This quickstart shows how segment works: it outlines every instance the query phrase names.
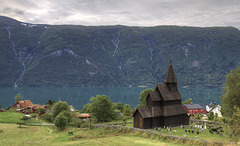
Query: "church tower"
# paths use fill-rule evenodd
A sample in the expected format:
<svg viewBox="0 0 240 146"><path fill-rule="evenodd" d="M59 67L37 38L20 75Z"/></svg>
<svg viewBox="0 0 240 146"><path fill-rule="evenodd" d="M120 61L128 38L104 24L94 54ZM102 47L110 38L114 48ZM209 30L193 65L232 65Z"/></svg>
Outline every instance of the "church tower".
<svg viewBox="0 0 240 146"><path fill-rule="evenodd" d="M165 83L170 91L171 92L176 92L178 90L177 87L177 81L172 65L172 60L170 60L170 64L168 69L167 74L164 81L164 85Z"/></svg>

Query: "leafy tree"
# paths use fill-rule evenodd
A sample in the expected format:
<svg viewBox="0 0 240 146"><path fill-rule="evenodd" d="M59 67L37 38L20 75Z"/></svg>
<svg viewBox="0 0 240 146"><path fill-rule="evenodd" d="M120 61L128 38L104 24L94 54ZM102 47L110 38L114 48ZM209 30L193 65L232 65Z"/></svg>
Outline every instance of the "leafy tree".
<svg viewBox="0 0 240 146"><path fill-rule="evenodd" d="M233 114L229 121L230 128L232 129L233 133L233 135L232 135L235 140L238 141L240 140L240 125L239 127L240 123L240 108L236 106L235 105Z"/></svg>
<svg viewBox="0 0 240 146"><path fill-rule="evenodd" d="M19 92L15 97L15 103L17 103L17 102L22 100L22 98Z"/></svg>
<svg viewBox="0 0 240 146"><path fill-rule="evenodd" d="M91 105L91 111L92 115L96 117L97 122L108 122L114 119L115 117L116 119L116 112L115 114L114 109L112 105L113 105L111 101L108 96L104 95L98 95L95 97L93 97L89 100L92 102Z"/></svg>
<svg viewBox="0 0 240 146"><path fill-rule="evenodd" d="M226 76L226 81L225 86L223 91L223 95L220 97L221 99L222 108L221 111L223 115L223 116L232 117L234 109L234 106L236 106L240 107L240 66L238 66L236 70L231 70Z"/></svg>
<svg viewBox="0 0 240 146"><path fill-rule="evenodd" d="M51 106L52 104L53 106L53 102L50 98L47 103L47 104Z"/></svg>
<svg viewBox="0 0 240 146"><path fill-rule="evenodd" d="M203 114L201 114L197 113L196 118L197 119L199 120L203 118Z"/></svg>
<svg viewBox="0 0 240 146"><path fill-rule="evenodd" d="M214 115L214 119L217 120L218 118L218 113L215 113Z"/></svg>
<svg viewBox="0 0 240 146"><path fill-rule="evenodd" d="M51 113L47 113L43 115L42 118L47 121L49 122L53 122L53 114Z"/></svg>
<svg viewBox="0 0 240 146"><path fill-rule="evenodd" d="M8 110L13 107L10 105L9 106L4 109L6 110Z"/></svg>
<svg viewBox="0 0 240 146"><path fill-rule="evenodd" d="M66 110L61 112L67 119L68 124L69 123L73 121L73 116L72 112Z"/></svg>
<svg viewBox="0 0 240 146"><path fill-rule="evenodd" d="M117 102L119 103L117 103L113 106L116 106L114 108L121 111L121 113L124 107L123 103Z"/></svg>
<svg viewBox="0 0 240 146"><path fill-rule="evenodd" d="M123 109L123 115L126 116L131 116L131 108L129 104L126 104Z"/></svg>
<svg viewBox="0 0 240 146"><path fill-rule="evenodd" d="M213 120L214 118L214 113L212 111L207 115L208 119L209 120Z"/></svg>
<svg viewBox="0 0 240 146"><path fill-rule="evenodd" d="M60 101L58 102L55 104L54 103L53 110L53 118L54 120L56 116L63 111L70 111L69 108L68 104L67 103L67 102Z"/></svg>
<svg viewBox="0 0 240 146"><path fill-rule="evenodd" d="M46 112L46 109L44 108L38 108L37 111L38 115L42 114Z"/></svg>
<svg viewBox="0 0 240 146"><path fill-rule="evenodd" d="M1 106L0 104L0 108L1 110Z"/></svg>
<svg viewBox="0 0 240 146"><path fill-rule="evenodd" d="M135 107L134 107L131 112L131 114L133 114L137 108Z"/></svg>
<svg viewBox="0 0 240 146"><path fill-rule="evenodd" d="M91 104L90 103L86 103L88 104L84 105L83 110L82 108L81 113L91 113Z"/></svg>
<svg viewBox="0 0 240 146"><path fill-rule="evenodd" d="M150 88L148 89L147 89L141 92L140 94L139 101L139 105L137 106L146 106L146 99L149 93L149 92L154 91L154 90Z"/></svg>
<svg viewBox="0 0 240 146"><path fill-rule="evenodd" d="M189 98L182 103L184 104L191 104L192 102L192 98Z"/></svg>
<svg viewBox="0 0 240 146"><path fill-rule="evenodd" d="M66 116L65 117L62 111L61 113L59 113L56 117L54 121L55 126L59 129L57 130L64 130L66 127L68 123L68 120Z"/></svg>

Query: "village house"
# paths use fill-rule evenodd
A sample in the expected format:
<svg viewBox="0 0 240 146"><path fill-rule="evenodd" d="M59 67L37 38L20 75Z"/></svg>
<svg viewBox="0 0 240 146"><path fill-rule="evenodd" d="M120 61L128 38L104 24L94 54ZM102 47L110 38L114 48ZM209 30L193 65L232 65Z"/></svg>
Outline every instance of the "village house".
<svg viewBox="0 0 240 146"><path fill-rule="evenodd" d="M18 102L14 104L12 108L23 109L29 108L27 109L29 109L33 107L35 105L29 100L26 100L22 101L18 101Z"/></svg>
<svg viewBox="0 0 240 146"><path fill-rule="evenodd" d="M221 106L217 104L214 102L215 103L210 103L210 105L206 105L206 110L208 113L212 111L215 115L217 112L218 116L218 117L222 117L221 110Z"/></svg>
<svg viewBox="0 0 240 146"><path fill-rule="evenodd" d="M187 115L187 111L184 107L181 102L182 98L177 86L177 82L175 74L173 70L171 60L170 63L167 73L166 77L163 84L158 84L156 87L155 91L149 93L146 99L146 106L144 107L138 107L134 113L133 115L134 119L134 127L137 128L147 129L157 127L173 127L183 125L188 125L189 123L189 116Z"/></svg>
<svg viewBox="0 0 240 146"><path fill-rule="evenodd" d="M185 109L186 108L189 115L195 115L199 113L200 114L206 114L207 112L204 106L203 106L199 104L184 104Z"/></svg>
<svg viewBox="0 0 240 146"><path fill-rule="evenodd" d="M47 110L47 107L45 105L41 105L35 104L37 105L33 104L30 100L26 100L22 101L18 101L15 105L14 103L13 108L19 109L20 112L28 114L31 113L36 113L38 108L43 108ZM42 115L41 113L40 117Z"/></svg>

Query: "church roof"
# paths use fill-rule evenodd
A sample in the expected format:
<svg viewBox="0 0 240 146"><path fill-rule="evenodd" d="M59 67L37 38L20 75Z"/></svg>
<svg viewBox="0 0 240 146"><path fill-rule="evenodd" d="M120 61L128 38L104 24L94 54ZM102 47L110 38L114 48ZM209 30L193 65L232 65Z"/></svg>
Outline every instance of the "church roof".
<svg viewBox="0 0 240 146"><path fill-rule="evenodd" d="M152 116L152 109L151 111L150 107L146 106L147 107L138 107L134 114L135 114L137 110L138 110L142 117L145 118L151 118Z"/></svg>
<svg viewBox="0 0 240 146"><path fill-rule="evenodd" d="M173 69L171 61L170 62L170 63L167 73L166 77L164 81L164 83L177 83L177 80Z"/></svg>
<svg viewBox="0 0 240 146"><path fill-rule="evenodd" d="M177 105L169 105L164 107L164 111L163 116L168 117L168 116L172 116L184 114L187 114L187 111L185 107L181 104Z"/></svg>
<svg viewBox="0 0 240 146"><path fill-rule="evenodd" d="M150 95L152 99L152 101L161 101L160 95L158 91L153 91L148 93L150 94Z"/></svg>
<svg viewBox="0 0 240 146"><path fill-rule="evenodd" d="M159 84L158 83L157 88L159 91L164 101L178 100L182 100L181 94L180 94L179 90L175 91L176 92L171 92L167 86L166 84Z"/></svg>

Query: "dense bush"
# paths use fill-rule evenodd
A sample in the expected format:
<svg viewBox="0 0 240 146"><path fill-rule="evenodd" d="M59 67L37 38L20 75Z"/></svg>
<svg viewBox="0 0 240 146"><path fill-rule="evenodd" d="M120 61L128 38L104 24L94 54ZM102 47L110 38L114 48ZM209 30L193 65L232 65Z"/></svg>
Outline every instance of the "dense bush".
<svg viewBox="0 0 240 146"><path fill-rule="evenodd" d="M68 118L65 116L64 115L62 111L61 113L57 115L54 121L54 123L58 130L62 130L65 129L68 124Z"/></svg>
<svg viewBox="0 0 240 146"><path fill-rule="evenodd" d="M49 122L53 122L53 114L51 113L45 113L42 117L43 119Z"/></svg>

